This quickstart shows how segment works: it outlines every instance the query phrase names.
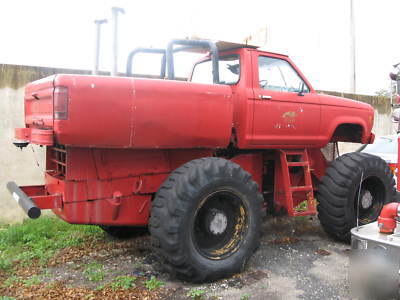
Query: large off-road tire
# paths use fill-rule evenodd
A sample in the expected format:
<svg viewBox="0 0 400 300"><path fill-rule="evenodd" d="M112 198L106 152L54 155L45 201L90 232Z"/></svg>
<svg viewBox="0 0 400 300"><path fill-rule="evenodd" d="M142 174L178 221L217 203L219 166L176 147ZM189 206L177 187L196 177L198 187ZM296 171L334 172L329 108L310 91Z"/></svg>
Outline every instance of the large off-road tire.
<svg viewBox="0 0 400 300"><path fill-rule="evenodd" d="M145 227L122 226L117 226L99 225L99 227L112 237L119 239L127 239L142 235L148 232L148 229Z"/></svg>
<svg viewBox="0 0 400 300"><path fill-rule="evenodd" d="M235 163L225 159L209 157L191 161L172 172L159 189L153 201L149 226L153 249L167 270L180 278L194 282L211 281L242 271L247 261L259 244L262 213L262 196L258 190L258 185L252 180L251 175Z"/></svg>
<svg viewBox="0 0 400 300"><path fill-rule="evenodd" d="M375 221L379 215L384 204L394 201L396 191L393 176L386 162L379 157L364 153L356 152L342 155L332 162L322 179L322 181L318 188L317 196L318 202L318 215L322 226L327 233L337 240L346 242L350 242L350 229L356 226L357 215L359 220L359 224L362 225ZM362 176L361 192L359 189L361 178ZM360 202L357 201L360 195ZM357 214L357 206L359 210Z"/></svg>

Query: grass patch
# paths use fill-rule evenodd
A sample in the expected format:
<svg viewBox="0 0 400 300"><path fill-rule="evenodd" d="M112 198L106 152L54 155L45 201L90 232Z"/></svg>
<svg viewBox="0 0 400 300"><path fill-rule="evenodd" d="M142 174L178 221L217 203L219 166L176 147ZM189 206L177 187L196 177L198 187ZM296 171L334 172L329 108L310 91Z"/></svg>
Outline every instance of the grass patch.
<svg viewBox="0 0 400 300"><path fill-rule="evenodd" d="M105 275L105 273L103 269L103 265L100 264L96 262L90 262L85 268L83 272L83 273L89 281L98 282L104 279Z"/></svg>
<svg viewBox="0 0 400 300"><path fill-rule="evenodd" d="M20 281L20 278L14 275L9 277L2 283L1 287L6 288L11 286Z"/></svg>
<svg viewBox="0 0 400 300"><path fill-rule="evenodd" d="M240 300L249 300L250 298L250 294L248 293L243 294L240 298Z"/></svg>
<svg viewBox="0 0 400 300"><path fill-rule="evenodd" d="M295 209L297 212L306 211L308 206L307 200L305 200L301 202L295 207Z"/></svg>
<svg viewBox="0 0 400 300"><path fill-rule="evenodd" d="M29 278L24 280L23 281L24 286L28 287L36 285L39 285L42 281L41 277L37 275L34 275Z"/></svg>
<svg viewBox="0 0 400 300"><path fill-rule="evenodd" d="M17 275L12 275L5 280L1 286L1 287L5 288L10 287L19 282L22 282L24 286L29 287L36 285L38 285L42 282L42 278L41 277L37 275L33 275L29 278L25 279L22 279L16 276Z"/></svg>
<svg viewBox="0 0 400 300"><path fill-rule="evenodd" d="M151 277L151 278L145 282L145 285L148 290L151 291L160 287L164 285L165 285L165 283L156 279L156 277L152 276Z"/></svg>
<svg viewBox="0 0 400 300"><path fill-rule="evenodd" d="M0 270L10 270L17 263L22 266L27 266L32 265L35 261L44 266L50 258L59 250L71 246L78 246L87 240L88 237L99 237L103 235L101 230L96 226L76 225L72 225L54 217L44 216L36 220L27 219L21 224L10 225L3 227L0 231Z"/></svg>
<svg viewBox="0 0 400 300"><path fill-rule="evenodd" d="M123 289L125 290L135 286L136 277L132 276L128 276L122 275L124 276L119 276L114 279L114 280L110 285L113 290Z"/></svg>
<svg viewBox="0 0 400 300"><path fill-rule="evenodd" d="M93 290L97 291L100 291L104 289L106 286L105 284L102 284L98 286Z"/></svg>
<svg viewBox="0 0 400 300"><path fill-rule="evenodd" d="M193 299L199 300L204 298L206 292L205 291L205 290L193 288L192 289L191 288L187 294L187 296Z"/></svg>

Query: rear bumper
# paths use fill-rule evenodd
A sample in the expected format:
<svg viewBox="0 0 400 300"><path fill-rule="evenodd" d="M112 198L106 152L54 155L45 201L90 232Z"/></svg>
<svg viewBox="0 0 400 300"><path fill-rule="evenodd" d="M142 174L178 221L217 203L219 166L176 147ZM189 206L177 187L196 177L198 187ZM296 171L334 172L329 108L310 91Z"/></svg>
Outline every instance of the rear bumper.
<svg viewBox="0 0 400 300"><path fill-rule="evenodd" d="M53 144L53 130L49 129L26 128L16 128L15 131L15 137L17 140L46 146L52 146Z"/></svg>
<svg viewBox="0 0 400 300"><path fill-rule="evenodd" d="M9 182L7 185L8 190L12 195L14 199L20 206L30 218L35 219L41 216L41 209L51 209L60 208L62 204L60 194L55 194L51 195L47 193L44 185L32 186L19 186L14 182Z"/></svg>

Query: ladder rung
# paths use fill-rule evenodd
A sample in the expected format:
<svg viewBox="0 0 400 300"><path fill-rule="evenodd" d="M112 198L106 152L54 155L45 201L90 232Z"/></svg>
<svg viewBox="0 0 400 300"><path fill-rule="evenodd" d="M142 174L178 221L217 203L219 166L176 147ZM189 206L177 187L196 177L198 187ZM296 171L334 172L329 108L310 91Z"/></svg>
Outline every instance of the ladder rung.
<svg viewBox="0 0 400 300"><path fill-rule="evenodd" d="M309 162L304 161L302 162L289 162L287 163L289 167L302 166L308 166L309 164Z"/></svg>
<svg viewBox="0 0 400 300"><path fill-rule="evenodd" d="M310 209L310 210L295 212L294 211L293 216L302 216L313 215L317 212L316 211L315 209Z"/></svg>
<svg viewBox="0 0 400 300"><path fill-rule="evenodd" d="M289 149L285 150L280 150L281 169L282 177L282 182L286 199L286 206L289 216L296 216L315 215L316 211L314 199L314 190L310 171L310 163L308 159L308 154L306 149ZM291 179L292 181L290 170L291 167L299 167L303 168L304 174L304 181L298 182L298 186L291 186ZM306 193L307 208L304 210L297 210L297 207L294 207L294 196L295 192ZM291 159L296 157L297 155L299 159Z"/></svg>
<svg viewBox="0 0 400 300"><path fill-rule="evenodd" d="M309 191L313 191L313 187L311 186L294 186L289 189L293 192Z"/></svg>
<svg viewBox="0 0 400 300"><path fill-rule="evenodd" d="M286 155L304 155L305 153L304 151L298 150L282 150L282 152Z"/></svg>

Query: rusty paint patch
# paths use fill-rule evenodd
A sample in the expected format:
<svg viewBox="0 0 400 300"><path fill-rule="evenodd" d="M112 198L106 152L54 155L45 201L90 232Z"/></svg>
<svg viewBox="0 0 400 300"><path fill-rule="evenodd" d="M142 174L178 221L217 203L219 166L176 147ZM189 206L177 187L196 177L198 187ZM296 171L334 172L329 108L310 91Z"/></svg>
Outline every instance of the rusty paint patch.
<svg viewBox="0 0 400 300"><path fill-rule="evenodd" d="M291 129L296 129L296 126L292 123L286 122L288 123L282 124L279 123L274 125L274 128L277 129L283 129L287 128L288 129L293 128Z"/></svg>
<svg viewBox="0 0 400 300"><path fill-rule="evenodd" d="M284 113L283 112L282 117L285 123L294 123L296 121L297 113L294 111L288 111Z"/></svg>
<svg viewBox="0 0 400 300"><path fill-rule="evenodd" d="M243 234L243 230L247 224L246 219L246 212L242 205L241 207L240 205L240 216L238 216L235 227L235 231L231 240L221 248L213 251L213 254L217 256L216 258L211 258L214 259L221 259L222 256L230 252L233 253L237 251L240 245L240 241L242 238Z"/></svg>

